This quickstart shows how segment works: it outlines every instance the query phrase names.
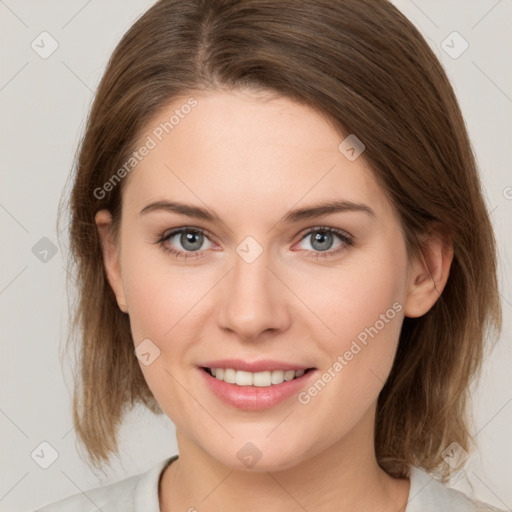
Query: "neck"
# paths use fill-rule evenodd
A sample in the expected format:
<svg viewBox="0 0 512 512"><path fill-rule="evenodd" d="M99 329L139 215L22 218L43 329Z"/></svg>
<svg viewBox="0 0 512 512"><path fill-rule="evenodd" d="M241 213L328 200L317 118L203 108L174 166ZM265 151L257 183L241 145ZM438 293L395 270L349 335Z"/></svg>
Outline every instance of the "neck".
<svg viewBox="0 0 512 512"><path fill-rule="evenodd" d="M371 510L381 512L404 512L409 492L409 479L394 479L379 467L375 456L373 437L373 415L371 414L342 439L330 445L325 449L288 469L279 471L248 471L234 470L219 463L190 439L178 432L179 459L167 468L160 483L159 494L162 512L173 512L179 510L221 510L228 512L241 510L275 512L285 510L314 510L320 512L336 510L353 512Z"/></svg>

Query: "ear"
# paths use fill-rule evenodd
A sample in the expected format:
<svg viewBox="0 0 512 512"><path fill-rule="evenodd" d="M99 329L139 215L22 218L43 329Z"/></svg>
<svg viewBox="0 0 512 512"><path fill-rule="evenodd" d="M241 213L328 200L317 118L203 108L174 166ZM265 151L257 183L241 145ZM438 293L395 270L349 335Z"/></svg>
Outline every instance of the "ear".
<svg viewBox="0 0 512 512"><path fill-rule="evenodd" d="M408 317L419 317L427 313L439 298L448 280L450 268L453 258L453 242L446 230L438 226L435 230L422 238L420 255L414 257L409 269L408 284L408 292L405 300L404 315Z"/></svg>
<svg viewBox="0 0 512 512"><path fill-rule="evenodd" d="M120 261L118 248L113 239L112 232L112 217L109 211L104 209L97 212L95 216L95 222L98 229L101 241L103 259L108 281L116 297L117 302L121 311L127 313L128 309L126 305L123 283L122 284Z"/></svg>

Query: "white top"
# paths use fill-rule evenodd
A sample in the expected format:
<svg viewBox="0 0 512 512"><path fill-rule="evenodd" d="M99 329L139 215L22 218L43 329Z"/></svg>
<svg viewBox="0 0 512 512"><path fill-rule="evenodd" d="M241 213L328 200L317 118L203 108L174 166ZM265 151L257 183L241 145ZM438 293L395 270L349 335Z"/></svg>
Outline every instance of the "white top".
<svg viewBox="0 0 512 512"><path fill-rule="evenodd" d="M41 508L34 512L96 512L100 510L104 512L161 512L159 504L158 491L160 477L166 467L179 456L176 455L157 464L145 472L106 486L95 488L84 493L79 493ZM459 491L445 486L417 467L411 466L410 481L410 489L407 507L405 512L480 512L487 511L504 512L485 504L470 500L466 495Z"/></svg>

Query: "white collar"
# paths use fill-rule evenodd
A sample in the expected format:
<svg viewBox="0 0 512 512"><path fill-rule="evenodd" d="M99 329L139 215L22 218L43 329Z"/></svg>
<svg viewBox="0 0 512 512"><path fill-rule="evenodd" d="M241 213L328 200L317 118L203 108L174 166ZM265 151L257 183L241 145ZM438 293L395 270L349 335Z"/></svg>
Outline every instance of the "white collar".
<svg viewBox="0 0 512 512"><path fill-rule="evenodd" d="M501 511L482 503L473 501L460 491L447 487L423 470L414 466L410 466L410 488L406 512L456 512ZM142 475L136 486L134 494L134 512L160 512L158 492L160 475L168 465L178 458L178 454L160 462Z"/></svg>

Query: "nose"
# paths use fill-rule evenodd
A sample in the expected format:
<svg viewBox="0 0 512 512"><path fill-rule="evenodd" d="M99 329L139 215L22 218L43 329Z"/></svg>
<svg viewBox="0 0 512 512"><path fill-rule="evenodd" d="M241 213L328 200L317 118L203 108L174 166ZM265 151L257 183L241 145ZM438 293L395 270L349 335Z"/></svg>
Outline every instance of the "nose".
<svg viewBox="0 0 512 512"><path fill-rule="evenodd" d="M285 331L290 326L290 313L288 305L288 301L292 295L271 265L268 252L264 251L256 260L249 263L237 254L235 255L234 266L223 281L221 291L222 295L218 311L218 323L220 328L236 334L240 338L247 341L257 341L269 336Z"/></svg>

